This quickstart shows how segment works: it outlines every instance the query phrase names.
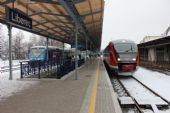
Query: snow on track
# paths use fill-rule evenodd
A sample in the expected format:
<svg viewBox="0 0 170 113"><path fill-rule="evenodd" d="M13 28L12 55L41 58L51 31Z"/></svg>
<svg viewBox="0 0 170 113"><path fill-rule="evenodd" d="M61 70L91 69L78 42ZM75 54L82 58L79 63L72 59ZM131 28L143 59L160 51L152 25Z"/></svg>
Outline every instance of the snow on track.
<svg viewBox="0 0 170 113"><path fill-rule="evenodd" d="M123 83L125 87L131 95L132 96L135 98L143 98L154 99L154 97L157 97L152 93L139 83L135 80L130 77L131 78L122 78L120 79L122 83Z"/></svg>
<svg viewBox="0 0 170 113"><path fill-rule="evenodd" d="M169 101L170 101L170 76L168 76L159 72L157 72L145 69L145 68L140 67L134 74L133 76L147 86L151 89L156 92L163 97Z"/></svg>

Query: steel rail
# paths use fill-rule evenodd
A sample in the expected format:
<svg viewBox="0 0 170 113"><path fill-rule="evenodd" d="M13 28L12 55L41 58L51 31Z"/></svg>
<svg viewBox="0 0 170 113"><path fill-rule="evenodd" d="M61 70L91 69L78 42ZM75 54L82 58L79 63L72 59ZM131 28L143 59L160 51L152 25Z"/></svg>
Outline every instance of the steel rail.
<svg viewBox="0 0 170 113"><path fill-rule="evenodd" d="M127 90L123 84L118 77L117 79L120 84L124 89L128 95L130 97L131 97L134 102L135 106L139 112L140 113L144 113L141 109L139 105L136 100L132 97L128 90Z"/></svg>
<svg viewBox="0 0 170 113"><path fill-rule="evenodd" d="M159 97L170 105L170 101L169 101L157 93L147 86L140 81L134 77L132 75L132 78L138 82L143 86L154 94Z"/></svg>

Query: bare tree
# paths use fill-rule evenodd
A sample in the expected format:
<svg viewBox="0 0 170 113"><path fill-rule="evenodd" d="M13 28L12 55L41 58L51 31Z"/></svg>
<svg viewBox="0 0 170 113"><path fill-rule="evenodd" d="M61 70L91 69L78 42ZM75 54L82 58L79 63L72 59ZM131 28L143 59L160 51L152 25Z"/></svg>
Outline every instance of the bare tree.
<svg viewBox="0 0 170 113"><path fill-rule="evenodd" d="M30 37L29 43L30 41L31 44L29 45L34 46L38 45L37 42L38 44L38 39L36 35L34 34L33 33Z"/></svg>
<svg viewBox="0 0 170 113"><path fill-rule="evenodd" d="M40 36L38 40L38 45L45 46L46 46L47 41L45 37L41 36Z"/></svg>
<svg viewBox="0 0 170 113"><path fill-rule="evenodd" d="M0 58L5 59L8 57L8 39L6 35L7 34L2 33L4 32L3 28L5 27L1 24L0 25Z"/></svg>
<svg viewBox="0 0 170 113"><path fill-rule="evenodd" d="M13 43L12 44L13 48L12 51L14 54L14 59L23 59L24 57L23 51L24 53L23 49L22 40L23 42L24 35L22 31L19 31L12 39Z"/></svg>

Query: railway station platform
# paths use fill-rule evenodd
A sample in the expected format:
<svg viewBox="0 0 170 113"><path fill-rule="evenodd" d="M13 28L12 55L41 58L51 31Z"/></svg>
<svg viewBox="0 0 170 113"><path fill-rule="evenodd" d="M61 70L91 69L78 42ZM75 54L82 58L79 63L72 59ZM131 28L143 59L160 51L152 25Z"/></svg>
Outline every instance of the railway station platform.
<svg viewBox="0 0 170 113"><path fill-rule="evenodd" d="M97 58L98 59L89 60L83 65L78 69L78 80L75 80L75 75L74 71L69 73L60 80L56 79L30 79L26 78L19 81L23 82L29 80L36 80L39 82L38 83L9 97L2 101L0 101L0 113L122 113L113 89L107 73L103 63L101 59Z"/></svg>

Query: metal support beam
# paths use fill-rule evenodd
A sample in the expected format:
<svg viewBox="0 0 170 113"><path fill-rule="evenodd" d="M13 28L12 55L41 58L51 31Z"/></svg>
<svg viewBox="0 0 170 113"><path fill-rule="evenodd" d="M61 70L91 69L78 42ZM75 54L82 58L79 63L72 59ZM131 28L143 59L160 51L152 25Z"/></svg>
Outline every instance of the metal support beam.
<svg viewBox="0 0 170 113"><path fill-rule="evenodd" d="M3 2L0 1L0 5L4 5L17 1L15 0L7 0Z"/></svg>
<svg viewBox="0 0 170 113"><path fill-rule="evenodd" d="M94 24L95 23L102 22L102 20L95 20L97 21L85 23L85 25Z"/></svg>
<svg viewBox="0 0 170 113"><path fill-rule="evenodd" d="M33 13L28 16L32 16L41 15L46 15L59 16L65 17L69 19L70 19L70 16L68 15L59 14L55 13L47 12L35 12L37 13Z"/></svg>
<svg viewBox="0 0 170 113"><path fill-rule="evenodd" d="M51 20L43 21L33 25L34 26L42 25L47 23L56 22L61 22L61 21L54 19L55 20ZM70 22L66 22L62 21L63 24L73 24Z"/></svg>
<svg viewBox="0 0 170 113"><path fill-rule="evenodd" d="M78 66L78 54L77 51L78 53L77 49L78 37L78 28L76 24L75 29L75 80L78 80L78 68L77 70Z"/></svg>
<svg viewBox="0 0 170 113"><path fill-rule="evenodd" d="M64 56L64 41L63 43L63 47L62 50L63 48L62 55L62 63L64 63L64 59L65 61Z"/></svg>
<svg viewBox="0 0 170 113"><path fill-rule="evenodd" d="M103 12L103 10L98 10L91 13L87 13L80 16L89 16Z"/></svg>
<svg viewBox="0 0 170 113"><path fill-rule="evenodd" d="M12 80L13 79L12 72L12 26L10 25L8 25L8 29L9 41L9 80Z"/></svg>
<svg viewBox="0 0 170 113"><path fill-rule="evenodd" d="M86 62L87 60L88 52L87 54L88 50L88 46L87 48L88 44L87 46L88 41L87 40L87 36L86 39Z"/></svg>
<svg viewBox="0 0 170 113"><path fill-rule="evenodd" d="M52 39L54 39L60 41L64 41L65 38L57 35L52 34L47 32L47 30L41 29L36 27L39 31L38 32L34 31L28 31L30 32L40 35L51 38ZM27 31L29 30L25 30ZM40 32L41 32L41 33L40 34Z"/></svg>
<svg viewBox="0 0 170 113"><path fill-rule="evenodd" d="M80 3L85 1L87 0L66 0L69 2L73 2L75 4Z"/></svg>
<svg viewBox="0 0 170 113"><path fill-rule="evenodd" d="M88 40L91 40L93 43L94 44L96 43L91 39L90 38L90 37L86 31L85 26L83 26L79 19L79 15L80 16L77 11L75 7L73 6L75 5L70 2L66 2L65 0L58 0L59 2L64 8L67 12L69 14L70 14L71 17L75 23L76 25L77 23L78 29L79 27L81 31L82 30L84 34L88 37Z"/></svg>
<svg viewBox="0 0 170 113"><path fill-rule="evenodd" d="M29 0L31 1L44 3L55 4L60 5L57 1L53 0Z"/></svg>
<svg viewBox="0 0 170 113"><path fill-rule="evenodd" d="M32 1L45 3L54 4L60 5L59 1L58 3L57 0L30 0ZM66 0L69 2L73 2L75 4L80 3L86 1L84 0Z"/></svg>
<svg viewBox="0 0 170 113"><path fill-rule="evenodd" d="M49 54L48 51L49 53L48 49L49 50L48 44L49 40L47 36L46 40L46 44L47 54L47 60L50 60L48 59L49 57L48 58Z"/></svg>
<svg viewBox="0 0 170 113"><path fill-rule="evenodd" d="M70 34L70 32L73 32L73 30L70 30L71 29L65 28L63 25L62 27L56 26L50 28L50 29L46 29L46 31L52 30L51 29L59 29L59 28L62 28L62 30L58 32L63 32L66 31L67 33ZM63 29L64 29L64 30ZM63 30L63 31L62 30Z"/></svg>
<svg viewBox="0 0 170 113"><path fill-rule="evenodd" d="M88 41L86 36L86 55L85 59L86 63L86 67L88 68L88 61L89 63L88 59L89 61L88 49Z"/></svg>

